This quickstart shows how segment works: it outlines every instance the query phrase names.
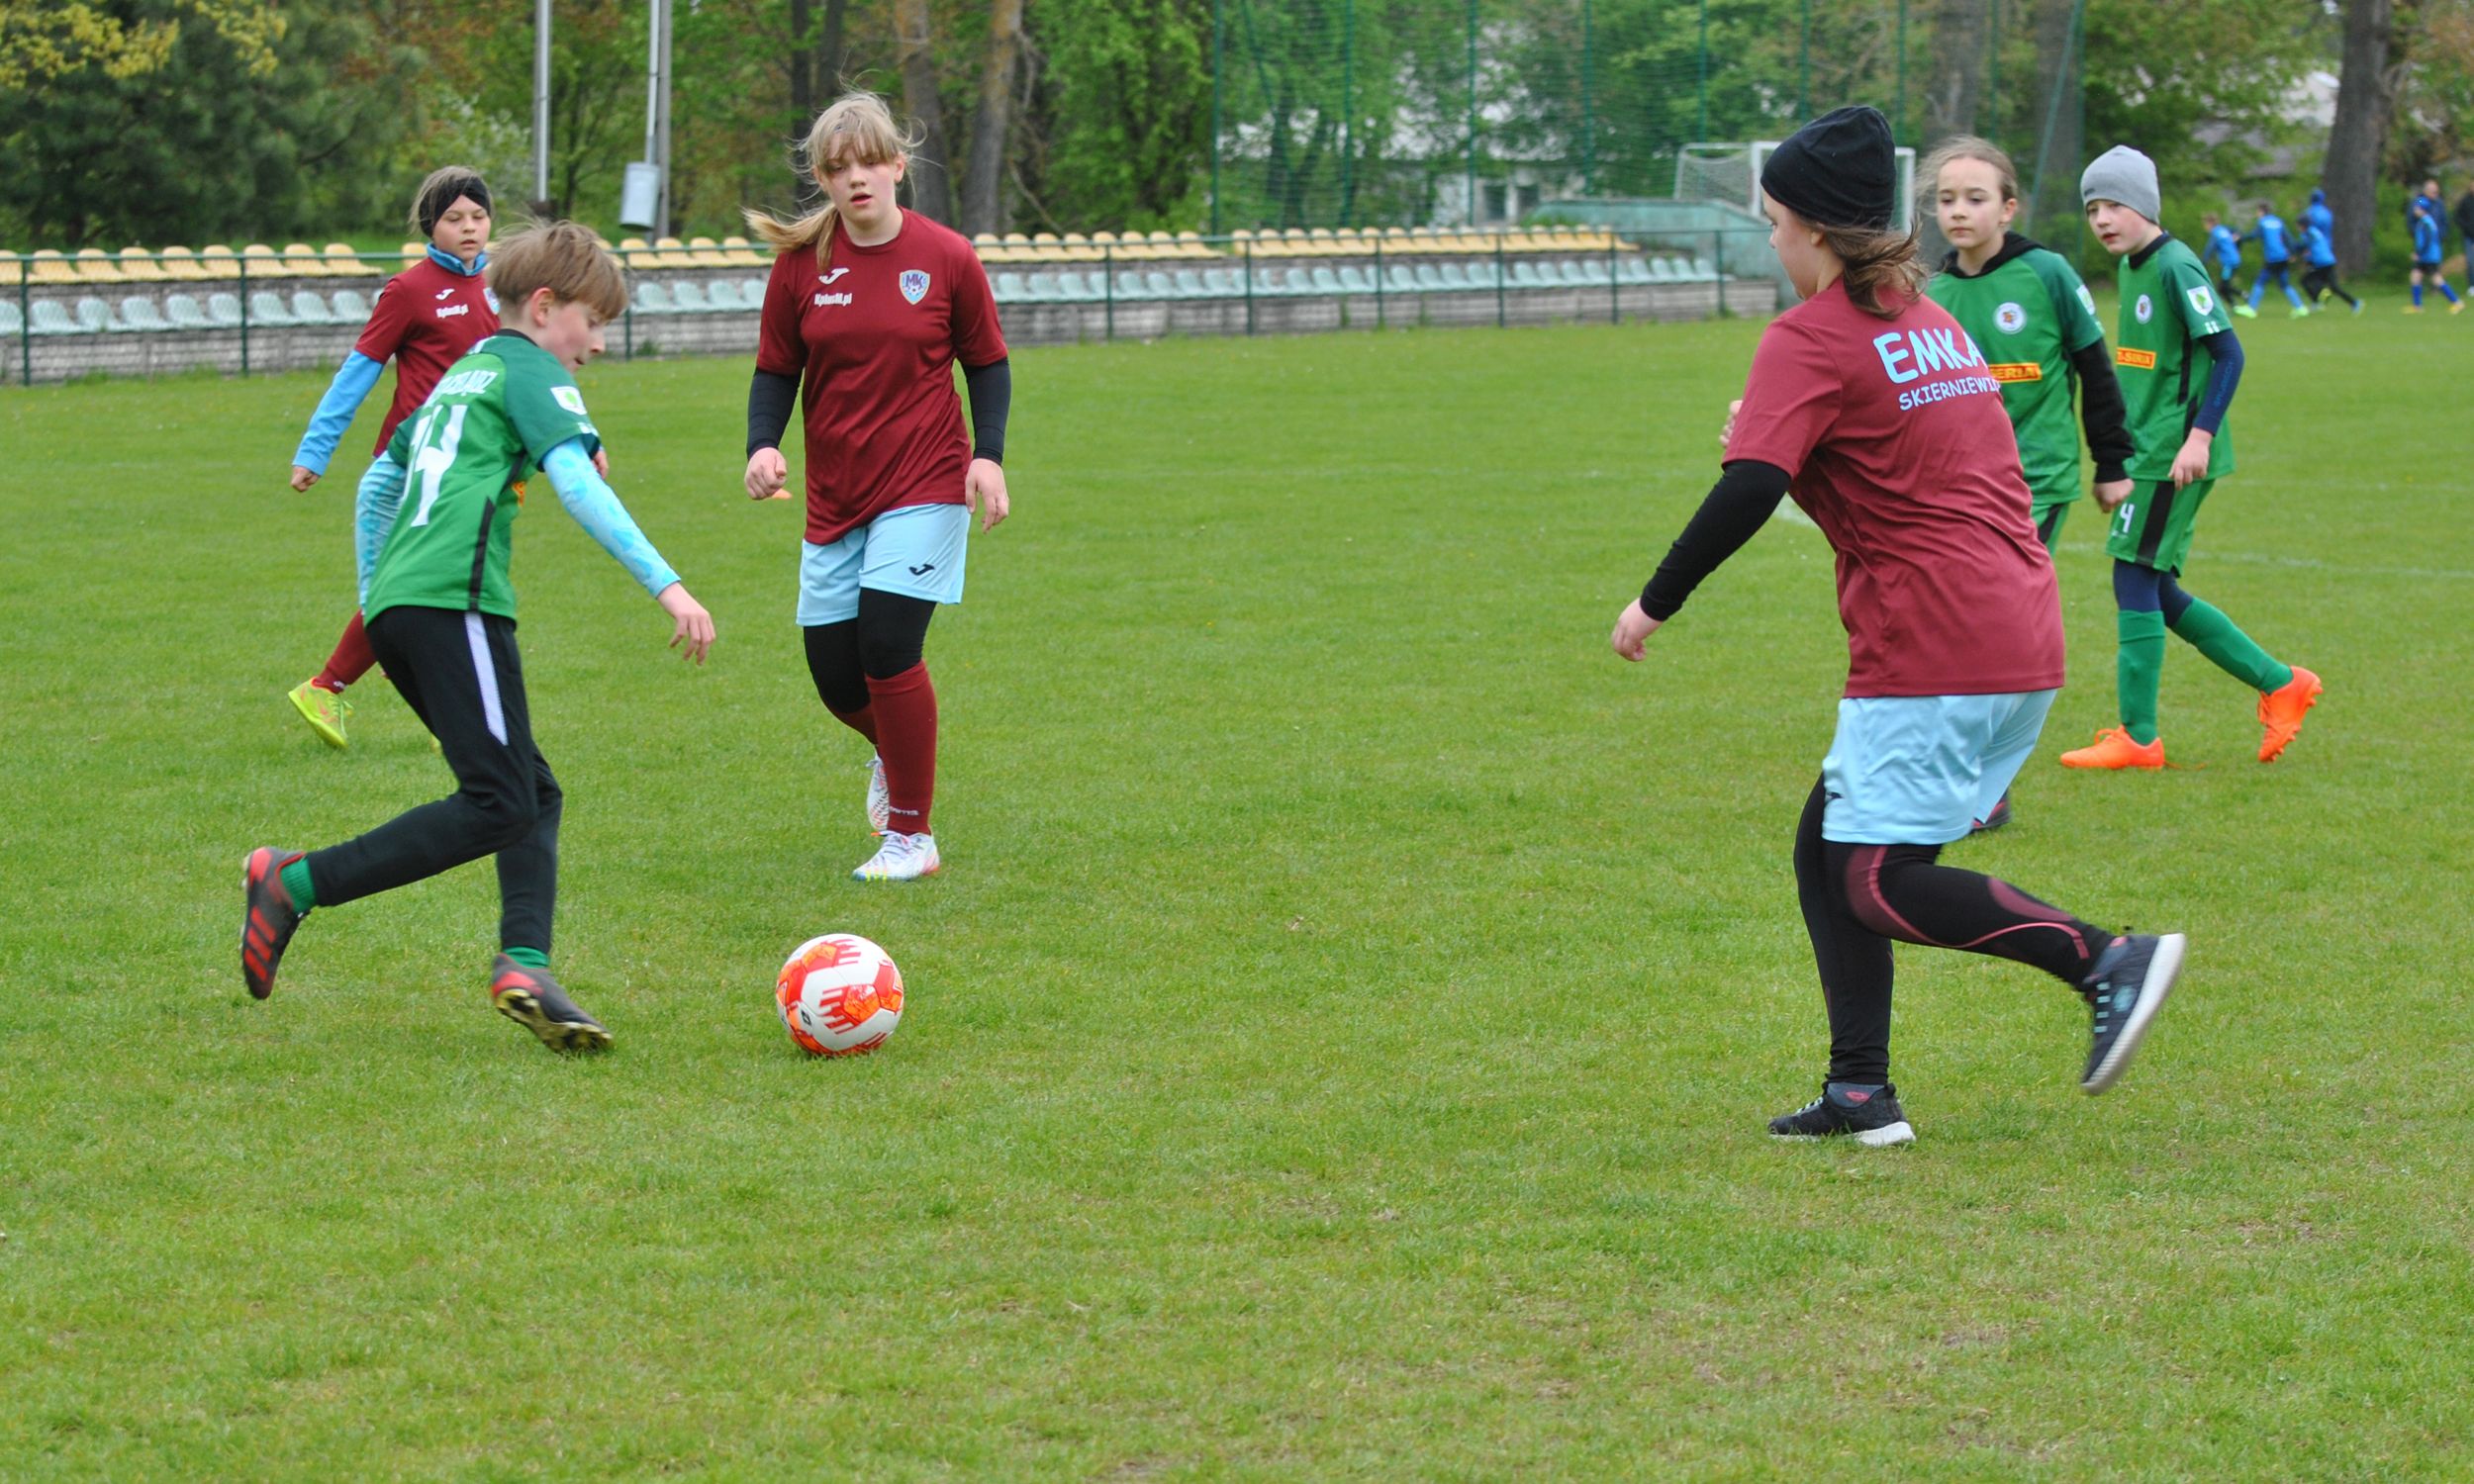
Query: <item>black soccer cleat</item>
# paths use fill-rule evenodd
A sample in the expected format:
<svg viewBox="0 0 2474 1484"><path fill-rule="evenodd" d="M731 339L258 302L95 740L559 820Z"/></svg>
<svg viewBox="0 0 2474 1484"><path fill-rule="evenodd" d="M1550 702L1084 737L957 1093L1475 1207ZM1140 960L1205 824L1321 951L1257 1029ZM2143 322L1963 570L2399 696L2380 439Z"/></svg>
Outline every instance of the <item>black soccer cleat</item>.
<svg viewBox="0 0 2474 1484"><path fill-rule="evenodd" d="M2178 977L2185 956L2186 940L2183 934L2130 935L2119 939L2101 954L2082 987L2092 1007L2091 1049L2080 1086L2089 1096L2104 1092L2120 1078Z"/></svg>
<svg viewBox="0 0 2474 1484"><path fill-rule="evenodd" d="M590 1053L608 1050L613 1038L599 1023L570 1000L548 971L526 968L501 953L494 962L491 988L491 1000L500 1013L529 1029L545 1046L560 1052Z"/></svg>
<svg viewBox="0 0 2474 1484"><path fill-rule="evenodd" d="M2013 814L2010 798L2006 793L1998 801L1989 814L1983 818L1971 822L1970 834L1979 834L1999 829L2011 822Z"/></svg>
<svg viewBox="0 0 2474 1484"><path fill-rule="evenodd" d="M1886 1084L1874 1089L1861 1089L1847 1083L1827 1082L1823 1094L1798 1111L1773 1118L1768 1127L1773 1140L1815 1140L1843 1136L1868 1147L1885 1147L1913 1142L1914 1132L1896 1098L1894 1086Z"/></svg>
<svg viewBox="0 0 2474 1484"><path fill-rule="evenodd" d="M301 857L303 852L267 847L253 849L244 860L244 922L239 950L245 984L251 997L265 999L271 991L280 961L305 913L297 909L282 884L280 871Z"/></svg>

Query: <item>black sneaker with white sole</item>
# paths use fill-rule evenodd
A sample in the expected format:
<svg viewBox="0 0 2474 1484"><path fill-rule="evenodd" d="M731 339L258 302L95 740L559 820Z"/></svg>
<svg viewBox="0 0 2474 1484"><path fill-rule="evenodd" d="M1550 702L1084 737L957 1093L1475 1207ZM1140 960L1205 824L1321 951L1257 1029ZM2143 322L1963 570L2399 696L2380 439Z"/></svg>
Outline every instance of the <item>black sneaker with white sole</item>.
<svg viewBox="0 0 2474 1484"><path fill-rule="evenodd" d="M1863 1087L1842 1082L1826 1082L1822 1095L1796 1112L1775 1117L1768 1123L1771 1137L1781 1140L1811 1140L1851 1136L1856 1143L1873 1148L1909 1143L1916 1137L1898 1102L1894 1086Z"/></svg>
<svg viewBox="0 0 2474 1484"><path fill-rule="evenodd" d="M2178 977L2185 956L2186 940L2183 934L2130 935L2117 940L2101 954L2082 987L2092 1006L2091 1048L2080 1086L2091 1096L2109 1089L2123 1074Z"/></svg>
<svg viewBox="0 0 2474 1484"><path fill-rule="evenodd" d="M562 1052L591 1053L607 1050L613 1041L609 1033L587 1013L573 1003L548 971L526 968L503 954L495 959L491 989L492 1003L502 1014L530 1030L547 1048Z"/></svg>

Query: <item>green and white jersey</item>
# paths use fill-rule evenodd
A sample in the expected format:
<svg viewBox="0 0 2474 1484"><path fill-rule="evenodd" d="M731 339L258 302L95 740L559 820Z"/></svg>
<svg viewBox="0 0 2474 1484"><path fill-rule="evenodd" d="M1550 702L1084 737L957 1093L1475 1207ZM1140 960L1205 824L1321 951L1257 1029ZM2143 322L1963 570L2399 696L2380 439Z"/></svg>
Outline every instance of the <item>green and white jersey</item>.
<svg viewBox="0 0 2474 1484"><path fill-rule="evenodd" d="M2116 357L2135 453L2127 471L2134 481L2169 480L2173 461L2191 428L2214 369L2214 357L2197 339L2232 328L2228 308L2221 303L2200 258L2169 232L2119 260L2121 302ZM2229 417L2214 438L2206 477L2212 480L2233 472L2235 461Z"/></svg>
<svg viewBox="0 0 2474 1484"><path fill-rule="evenodd" d="M524 336L504 329L477 344L450 368L419 411L400 425L387 451L408 472L402 506L374 567L363 610L368 617L405 605L473 610L514 619L517 609L510 575L513 522L522 505L523 479L561 442L580 437L588 454L601 445L580 392L563 364Z"/></svg>
<svg viewBox="0 0 2474 1484"><path fill-rule="evenodd" d="M1969 334L1985 358L2015 431L2023 470L2039 510L2079 496L2081 431L2074 417L2071 354L2103 339L2090 293L2070 265L2058 255L2014 232L1980 273L1969 275L1955 269L1955 255L1929 281L1928 292Z"/></svg>

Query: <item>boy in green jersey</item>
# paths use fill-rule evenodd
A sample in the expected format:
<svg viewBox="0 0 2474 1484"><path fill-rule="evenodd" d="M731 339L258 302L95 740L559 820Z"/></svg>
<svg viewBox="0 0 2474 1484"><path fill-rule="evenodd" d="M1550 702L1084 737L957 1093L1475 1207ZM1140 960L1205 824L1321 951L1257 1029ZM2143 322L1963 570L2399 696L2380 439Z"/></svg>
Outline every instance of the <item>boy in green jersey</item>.
<svg viewBox="0 0 2474 1484"><path fill-rule="evenodd" d="M2128 498L2099 503L2116 513L2108 537L2118 606L2120 726L2100 731L2093 745L2062 754L2064 766L2099 769L2163 768L2166 759L2157 724L2157 694L2168 628L2259 694L2260 762L2274 761L2294 738L2323 687L2312 671L2279 663L2219 610L2178 587L2199 508L2218 479L2234 471L2234 453L2225 417L2238 381L2243 356L2223 305L2195 253L2158 227L2159 193L2153 162L2129 146L2116 146L2087 167L2081 185L2089 222L2106 247L2121 257L2119 361L2135 454Z"/></svg>
<svg viewBox="0 0 2474 1484"><path fill-rule="evenodd" d="M493 1005L556 1051L600 1051L610 1044L608 1032L570 1000L548 971L562 792L532 739L519 654L509 558L526 473L541 470L570 513L647 589L674 621L673 645L701 664L715 635L711 617L647 541L594 465L602 443L571 374L603 349L603 326L627 306L619 264L585 227L563 222L519 232L495 252L488 271L505 326L455 362L416 415L399 426L388 455L408 473L402 508L373 568L363 609L366 633L385 674L435 738L460 787L453 795L413 809L355 839L313 853L259 847L244 861L243 975L252 996L269 994L281 956L305 914L425 879L486 855L495 855L502 896L501 947L489 984Z"/></svg>
<svg viewBox="0 0 2474 1484"><path fill-rule="evenodd" d="M2085 441L2094 461L2097 492L2110 508L2129 495L2126 467L2134 451L2124 420L2122 396L2088 291L2065 259L2008 229L2020 204L2015 169L2005 152L1984 139L1961 136L1935 148L1922 171L1942 233L1953 246L1926 290L1965 329L1984 355L2014 428L2038 531L2049 552L2080 490L2080 430L2071 419L2073 383L2079 390Z"/></svg>

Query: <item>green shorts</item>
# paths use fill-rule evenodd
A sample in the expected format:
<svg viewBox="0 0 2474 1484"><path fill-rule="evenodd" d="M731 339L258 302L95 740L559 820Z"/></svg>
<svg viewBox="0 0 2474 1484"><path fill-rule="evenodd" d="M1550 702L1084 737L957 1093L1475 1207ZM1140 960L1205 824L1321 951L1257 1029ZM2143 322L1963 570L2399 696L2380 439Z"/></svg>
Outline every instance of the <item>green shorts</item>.
<svg viewBox="0 0 2474 1484"><path fill-rule="evenodd" d="M2079 499L2081 493L2075 477L2070 483L2049 489L2032 489L2031 518L2040 538L2049 551L2055 548L2061 527L2073 503Z"/></svg>
<svg viewBox="0 0 2474 1484"><path fill-rule="evenodd" d="M2215 481L2204 479L2177 490L2170 481L2138 481L2130 499L2114 511L2106 546L2109 556L2159 571L2178 574L2187 556L2200 508Z"/></svg>

